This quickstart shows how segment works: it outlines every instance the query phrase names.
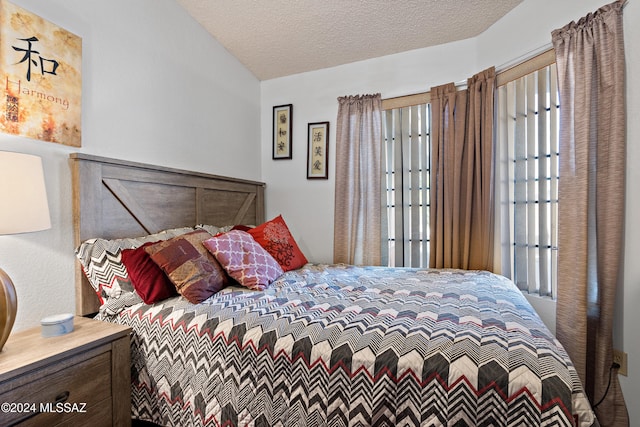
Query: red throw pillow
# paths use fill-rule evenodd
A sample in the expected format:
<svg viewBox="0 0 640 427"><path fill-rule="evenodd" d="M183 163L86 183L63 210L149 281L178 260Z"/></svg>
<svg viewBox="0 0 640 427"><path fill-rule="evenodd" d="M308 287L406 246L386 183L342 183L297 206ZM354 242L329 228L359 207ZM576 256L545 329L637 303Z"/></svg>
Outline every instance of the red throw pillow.
<svg viewBox="0 0 640 427"><path fill-rule="evenodd" d="M151 304L168 298L178 294L176 288L162 270L150 257L147 253L144 248L157 242L148 242L141 246L135 249L124 249L121 253L121 259L126 268L133 286L138 294L146 304Z"/></svg>
<svg viewBox="0 0 640 427"><path fill-rule="evenodd" d="M306 258L298 246L290 232L283 218L280 214L279 216L273 219L247 231L254 239L276 259L284 271L293 270L301 267L308 262Z"/></svg>

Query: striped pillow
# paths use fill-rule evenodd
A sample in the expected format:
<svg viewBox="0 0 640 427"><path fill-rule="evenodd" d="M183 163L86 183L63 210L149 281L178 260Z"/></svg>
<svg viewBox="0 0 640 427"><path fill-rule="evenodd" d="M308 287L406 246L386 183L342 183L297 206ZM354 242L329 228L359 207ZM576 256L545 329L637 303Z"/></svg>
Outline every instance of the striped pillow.
<svg viewBox="0 0 640 427"><path fill-rule="evenodd" d="M102 305L110 298L119 298L125 294L135 293L128 274L121 258L121 250L137 248L145 243L168 239L194 230L190 227L183 227L163 231L155 234L134 238L114 239L110 240L99 238L89 239L78 246L75 251L77 257L89 282L96 292Z"/></svg>

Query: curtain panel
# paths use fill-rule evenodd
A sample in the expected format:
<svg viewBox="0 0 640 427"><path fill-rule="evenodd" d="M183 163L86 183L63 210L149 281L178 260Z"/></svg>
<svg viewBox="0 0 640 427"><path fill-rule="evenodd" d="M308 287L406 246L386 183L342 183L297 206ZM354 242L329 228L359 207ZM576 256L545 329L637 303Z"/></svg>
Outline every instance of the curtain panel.
<svg viewBox="0 0 640 427"><path fill-rule="evenodd" d="M594 13L551 33L556 54L560 100L560 153L558 263L557 336L574 362L592 403L597 404L596 413L602 426L622 426L630 424L616 371L612 371L612 333L616 290L621 278L625 200L625 66L622 18L623 1L617 1L601 8Z"/></svg>
<svg viewBox="0 0 640 427"><path fill-rule="evenodd" d="M495 71L493 67L469 78L466 90L457 91L453 83L431 88L432 122L432 146L430 228L431 235L430 258L430 267L443 268L482 269L490 271L493 267L495 210L494 205L494 135Z"/></svg>
<svg viewBox="0 0 640 427"><path fill-rule="evenodd" d="M336 136L336 173L334 227L334 262L361 265L381 265L381 165L382 129L381 94L348 96L338 98L339 103Z"/></svg>

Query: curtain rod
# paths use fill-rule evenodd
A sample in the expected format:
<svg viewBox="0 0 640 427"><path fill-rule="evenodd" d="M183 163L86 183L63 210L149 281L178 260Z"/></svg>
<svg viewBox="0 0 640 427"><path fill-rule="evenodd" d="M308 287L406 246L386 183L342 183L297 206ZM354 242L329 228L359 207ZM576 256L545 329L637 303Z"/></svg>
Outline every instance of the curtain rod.
<svg viewBox="0 0 640 427"><path fill-rule="evenodd" d="M549 42L524 54L501 65L496 67L496 74L504 72L551 49L553 48L552 42ZM427 92L404 95L400 95L384 99L382 101L412 96L419 96L429 92ZM467 84L467 80L463 80L455 83L455 87L460 90L466 88ZM623 8L628 4L628 0L617 0L622 3Z"/></svg>
<svg viewBox="0 0 640 427"><path fill-rule="evenodd" d="M496 73L503 72L528 60L534 57L539 55L544 52L553 48L552 42L546 44L530 51L524 54L519 57L507 62L496 68Z"/></svg>
<svg viewBox="0 0 640 427"><path fill-rule="evenodd" d="M544 45L530 51L499 66L495 67L496 74L503 72L539 55L544 52L552 48L552 43L548 43ZM455 83L456 88L465 88L467 85L467 79L459 82Z"/></svg>
<svg viewBox="0 0 640 427"><path fill-rule="evenodd" d="M495 68L497 75L506 71L553 48L551 42L530 51ZM403 101L398 101L404 98L412 97L411 105L415 105L428 102L429 96L429 91L416 93L405 95L401 95L389 98L382 99L383 103L388 105L391 108L396 108L396 106L403 103ZM467 87L467 80L455 83L456 88L461 90Z"/></svg>

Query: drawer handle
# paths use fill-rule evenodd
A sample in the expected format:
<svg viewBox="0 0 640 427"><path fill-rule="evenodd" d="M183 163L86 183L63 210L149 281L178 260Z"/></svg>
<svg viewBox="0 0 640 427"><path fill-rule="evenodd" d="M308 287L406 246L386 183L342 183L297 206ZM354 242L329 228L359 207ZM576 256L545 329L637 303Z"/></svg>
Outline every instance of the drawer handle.
<svg viewBox="0 0 640 427"><path fill-rule="evenodd" d="M55 397L54 403L62 403L67 401L70 395L70 392L68 391L64 391Z"/></svg>
<svg viewBox="0 0 640 427"><path fill-rule="evenodd" d="M54 400L54 405L59 403L63 403L67 401L70 395L70 391L64 391L56 396ZM19 424L20 423L24 422L40 414L42 412L38 411L37 411L32 413L26 417L19 420ZM16 424L12 424L12 426L14 425Z"/></svg>

